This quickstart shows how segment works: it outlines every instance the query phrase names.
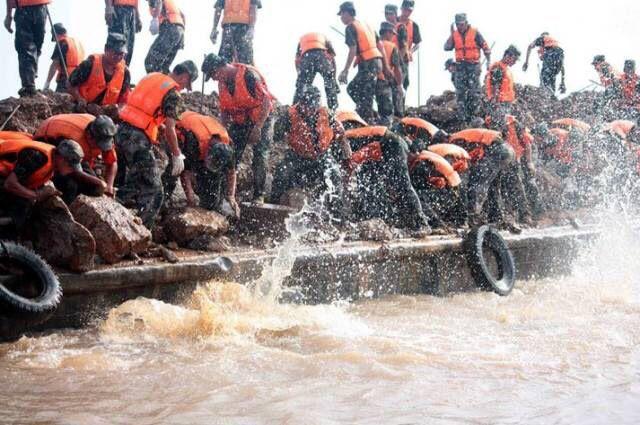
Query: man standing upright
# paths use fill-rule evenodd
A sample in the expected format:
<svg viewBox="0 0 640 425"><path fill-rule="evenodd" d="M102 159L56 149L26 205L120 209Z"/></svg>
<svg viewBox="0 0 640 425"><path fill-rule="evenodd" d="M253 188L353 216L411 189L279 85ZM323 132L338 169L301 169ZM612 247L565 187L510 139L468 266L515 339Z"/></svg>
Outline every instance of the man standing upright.
<svg viewBox="0 0 640 425"><path fill-rule="evenodd" d="M158 72L168 75L172 64L177 54L178 50L184 48L185 19L183 14L176 4L176 0L148 0L151 8L151 13L153 18L151 23L150 32L154 35L158 34L149 51L145 60L145 68L147 73Z"/></svg>
<svg viewBox="0 0 640 425"><path fill-rule="evenodd" d="M456 66L455 76L458 108L458 117L461 122L469 123L478 114L480 95L480 80L481 68L480 63L481 49L484 53L488 70L490 63L491 50L484 38L476 29L468 24L466 13L460 13L455 16L455 27L451 26L451 34L444 46L445 51L455 50Z"/></svg>
<svg viewBox="0 0 640 425"><path fill-rule="evenodd" d="M254 65L253 50L253 44L254 30L257 19L257 9L262 8L261 0L216 0L214 20L213 27L210 38L214 45L217 41L218 33L218 25L223 14L222 25L223 32L219 54L224 60L230 63L235 62Z"/></svg>
<svg viewBox="0 0 640 425"><path fill-rule="evenodd" d="M410 83L409 78L409 63L413 61L413 55L419 48L419 46L422 41L419 25L410 19L415 4L415 0L403 0L401 7L401 13L398 19L399 26L403 26L406 30L407 37L406 40L406 49L400 53L402 53L402 57L404 81L403 85L406 91Z"/></svg>
<svg viewBox="0 0 640 425"><path fill-rule="evenodd" d="M526 57L522 69L526 72L528 68L529 59L531 51L537 46L539 56L542 61L542 67L540 77L541 87L548 89L551 93L555 95L556 87L556 80L559 73L561 74L560 93L563 94L566 92L565 79L564 56L564 51L559 45L559 43L546 32L544 32L528 46Z"/></svg>
<svg viewBox="0 0 640 425"><path fill-rule="evenodd" d="M489 104L489 113L492 128L499 129L506 125L505 116L512 113L513 106L516 99L515 82L510 68L515 64L520 56L520 52L515 46L511 45L506 50L501 60L491 65L485 79L486 94Z"/></svg>
<svg viewBox="0 0 640 425"><path fill-rule="evenodd" d="M51 0L6 0L7 10L4 25L6 29L9 33L13 33L12 24L14 19L16 24L15 48L18 54L19 70L22 87L18 93L21 97L26 97L33 96L37 93L35 83L38 71L38 62L44 40L46 29L45 29L47 18L47 5L51 3ZM11 15L16 8L15 18Z"/></svg>
<svg viewBox="0 0 640 425"><path fill-rule="evenodd" d="M404 105L403 78L400 54L396 45L392 40L396 34L395 27L391 24L387 22L383 22L379 31L385 60L387 67L391 70L391 75L380 74L378 78L376 90L376 101L378 105L378 111L381 120L381 124L389 126L392 120L391 118L394 114L399 117L404 116Z"/></svg>
<svg viewBox="0 0 640 425"><path fill-rule="evenodd" d="M349 54L343 70L339 76L338 81L343 84L347 84L349 70L355 60L358 67L358 72L347 88L347 92L356 104L356 112L367 122L375 122L375 115L373 109L373 103L376 90L376 82L378 74L382 71L389 73L388 68L384 62L376 33L367 25L355 19L356 11L353 2L348 1L341 4L338 14L346 28L345 33L346 43L349 48Z"/></svg>
<svg viewBox="0 0 640 425"><path fill-rule="evenodd" d="M302 91L307 85L312 85L315 78L318 73L323 77L328 107L334 112L338 107L338 98L339 88L336 79L336 74L335 51L332 44L325 35L318 33L308 33L301 37L300 41L297 48L295 64L298 74L296 85L296 91L293 102L295 104L299 102Z"/></svg>
<svg viewBox="0 0 640 425"><path fill-rule="evenodd" d="M108 26L108 32L123 34L127 40L127 53L125 60L128 67L131 63L135 42L136 33L139 33L142 29L142 24L139 13L138 0L105 0L105 20Z"/></svg>

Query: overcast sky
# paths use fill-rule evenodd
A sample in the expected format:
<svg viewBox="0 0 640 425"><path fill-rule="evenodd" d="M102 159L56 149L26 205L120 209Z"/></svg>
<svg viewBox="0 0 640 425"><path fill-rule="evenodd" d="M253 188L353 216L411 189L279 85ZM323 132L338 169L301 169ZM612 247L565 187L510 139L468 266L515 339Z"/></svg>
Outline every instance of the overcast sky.
<svg viewBox="0 0 640 425"><path fill-rule="evenodd" d="M566 52L567 86L570 91L583 89L596 76L590 65L593 54L606 54L609 60L620 69L625 58L640 58L638 43L640 39L640 2L636 0L609 0L605 2L554 0L521 1L483 0L431 1L417 0L413 18L420 26L423 38L421 53L421 102L428 96L451 88L449 76L443 69L443 64L450 55L442 49L455 13L466 11L470 22L481 31L490 44L494 42L494 58L499 58L510 43L516 44L524 53L528 44L544 30L559 40ZM255 42L256 64L265 76L272 92L285 104L291 101L296 77L293 59L299 37L304 33L318 31L327 34L337 46L339 71L343 66L347 49L342 38L329 27L334 26L342 31L343 27L336 13L341 0L262 0L263 6L259 13ZM71 35L80 38L87 52L102 52L106 34L103 0L53 0L51 11L54 21L63 22ZM176 0L187 17L186 46L178 55L177 60L192 59L200 65L205 53L217 51L208 39L212 24L214 0ZM5 55L4 65L0 69L0 98L15 96L19 86L17 56L13 47L13 36L2 29L0 39ZM144 58L153 38L148 32L149 12L144 6L142 12L145 29L138 36L131 70L135 82L144 75ZM358 18L377 28L384 18L383 9L388 0L355 0ZM523 73L519 63L514 77L521 83L538 84L537 59L534 51L528 73ZM50 61L53 44L47 39L40 62L38 88L42 87ZM418 67L415 61L411 68L412 85L409 89L408 104L416 104L418 99ZM350 106L344 87L340 104ZM207 92L216 87L210 81Z"/></svg>

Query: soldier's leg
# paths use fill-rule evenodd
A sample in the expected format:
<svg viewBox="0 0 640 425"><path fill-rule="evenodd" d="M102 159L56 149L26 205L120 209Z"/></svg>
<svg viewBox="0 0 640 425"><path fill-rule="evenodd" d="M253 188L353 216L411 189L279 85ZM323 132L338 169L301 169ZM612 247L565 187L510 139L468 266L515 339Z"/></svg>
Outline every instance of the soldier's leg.
<svg viewBox="0 0 640 425"><path fill-rule="evenodd" d="M236 55L237 57L237 62L246 64L253 65L254 61L253 48L253 35L248 25L238 25L233 32L233 37Z"/></svg>
<svg viewBox="0 0 640 425"><path fill-rule="evenodd" d="M319 58L316 62L316 68L323 78L328 107L333 111L337 110L338 106L338 94L340 91L336 78L336 72L335 61L327 56L324 52L318 52Z"/></svg>
<svg viewBox="0 0 640 425"><path fill-rule="evenodd" d="M39 57L44 35L44 28L45 22L40 20L39 17L32 8L18 8L15 13L16 34L15 39L15 48L18 54L19 70L23 92L27 95L35 93L35 81L37 76L38 62Z"/></svg>
<svg viewBox="0 0 640 425"><path fill-rule="evenodd" d="M266 185L268 170L268 162L270 150L270 146L273 140L274 132L274 117L270 116L262 127L260 142L253 147L253 156L252 167L254 175L254 199L264 197L266 193Z"/></svg>
<svg viewBox="0 0 640 425"><path fill-rule="evenodd" d="M196 171L195 175L196 183L195 190L200 200L200 206L205 209L212 211L220 211L224 196L223 189L223 182L226 180L224 175L220 173L213 173L206 169L203 168Z"/></svg>
<svg viewBox="0 0 640 425"><path fill-rule="evenodd" d="M387 81L383 80L377 80L376 85L376 102L378 106L378 113L380 117L379 125L389 126L391 125L394 108L393 109L392 92L391 87Z"/></svg>
<svg viewBox="0 0 640 425"><path fill-rule="evenodd" d="M218 55L222 58L229 63L233 62L234 56L234 45L232 25L223 25L222 31L222 35L220 49Z"/></svg>
<svg viewBox="0 0 640 425"><path fill-rule="evenodd" d="M297 162L297 156L292 151L288 150L281 162L277 165L274 176L271 191L270 202L274 204L280 204L282 196L288 191L295 186L299 180L300 176L297 175L298 167L296 166Z"/></svg>
<svg viewBox="0 0 640 425"><path fill-rule="evenodd" d="M159 36L154 41L145 60L145 68L147 73L156 72L169 73L171 65L176 56L178 51L183 47L184 37L184 28L178 25L165 23L161 25Z"/></svg>
<svg viewBox="0 0 640 425"><path fill-rule="evenodd" d="M480 104L481 94L481 87L480 82L481 68L479 64L477 64L470 67L468 71L468 100L467 107L468 105L467 116L471 119L478 116Z"/></svg>
<svg viewBox="0 0 640 425"><path fill-rule="evenodd" d="M468 108L467 104L468 102L468 95L469 91L467 74L462 66L459 66L458 70L454 76L456 91L457 111L457 115L458 121L463 122L468 122L470 119L467 114Z"/></svg>
<svg viewBox="0 0 640 425"><path fill-rule="evenodd" d="M125 57L125 62L130 65L133 53L135 41L135 30L136 26L135 11L132 7L126 7L116 6L114 9L114 15L110 25L108 27L108 33L117 33L125 35L127 39L127 54Z"/></svg>
<svg viewBox="0 0 640 425"><path fill-rule="evenodd" d="M299 98L303 88L307 85L312 85L316 75L316 64L314 58L307 55L302 58L299 71L296 82L296 91L294 95L293 103L295 104L299 102L301 98Z"/></svg>

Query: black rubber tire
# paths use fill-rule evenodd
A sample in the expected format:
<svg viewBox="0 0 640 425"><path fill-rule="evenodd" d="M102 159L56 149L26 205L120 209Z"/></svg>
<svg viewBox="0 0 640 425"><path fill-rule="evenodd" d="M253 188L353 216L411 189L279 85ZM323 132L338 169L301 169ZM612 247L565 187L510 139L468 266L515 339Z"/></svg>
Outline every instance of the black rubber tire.
<svg viewBox="0 0 640 425"><path fill-rule="evenodd" d="M0 269L9 270L9 274L0 283L0 316L23 326L34 326L47 321L57 309L62 299L62 290L57 277L49 265L40 257L29 249L12 242L0 241ZM20 294L16 289L18 288L23 289ZM19 273L15 271L19 268Z"/></svg>
<svg viewBox="0 0 640 425"><path fill-rule="evenodd" d="M472 277L479 288L488 291L492 291L501 296L506 296L510 294L515 284L516 276L516 270L514 258L506 243L498 231L489 226L485 225L471 230L468 234L465 241L465 252ZM498 271L498 276L495 276L492 272L485 254L486 249L492 251L496 260Z"/></svg>

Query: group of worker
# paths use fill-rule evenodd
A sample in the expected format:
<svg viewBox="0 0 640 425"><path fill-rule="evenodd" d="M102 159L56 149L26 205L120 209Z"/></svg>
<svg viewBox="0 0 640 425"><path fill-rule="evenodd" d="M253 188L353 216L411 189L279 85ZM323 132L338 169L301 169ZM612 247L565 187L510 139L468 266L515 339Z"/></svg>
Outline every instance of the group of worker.
<svg viewBox="0 0 640 425"><path fill-rule="evenodd" d="M419 26L410 20L415 1L404 0L399 8L387 4L379 34L357 19L353 1L340 4L338 14L345 25L345 42L350 50L344 68L336 78L335 50L325 35L312 33L301 36L296 55L298 78L292 106L279 110L264 77L253 64L253 34L260 0L217 0L211 40L215 42L222 17L222 39L220 53L207 55L200 69L190 59L171 67L177 52L183 45L185 20L175 0L148 0L153 17L150 30L158 35L144 63L149 73L132 88L128 69L136 34L141 28L137 0L106 0L106 19L110 29L103 53L85 56L80 42L70 37L62 24L53 25L52 36L57 45L46 86L58 72L58 90L71 94L83 113L56 115L43 122L35 134L0 132L0 205L6 205L18 228L24 224L34 204L59 194L69 204L80 194L112 196L136 211L146 226L153 229L164 203L180 180L188 204L221 212L225 200L233 216L241 215L236 195L236 171L246 148L252 149L253 203L280 203L291 188L304 188L320 196L332 189L326 207L334 220L347 221L381 218L392 225L420 232L493 222L517 233L520 223L532 223L545 209L537 186L535 148L542 151L543 160L556 165L559 177L576 174L586 153L575 135L581 125L575 120L528 130L517 116L515 83L510 68L519 60L520 50L511 45L497 63L490 62L491 49L481 34L469 25L465 14L457 14L444 50L454 50L456 61L450 64L457 93L460 119L464 129L451 135L422 119L404 116L404 91L408 86L408 67L421 42ZM36 93L34 79L41 45L33 41L37 31L43 31L49 0L8 0L7 28L11 28L11 9L16 9L16 48L19 54L23 97ZM220 119L186 110L181 91L190 90L202 71L204 79L218 81ZM542 85L554 93L557 76L562 75L560 90L564 90L563 51L545 32L528 47L526 69L531 50L539 46L542 62ZM623 139L619 146L631 146L638 141L636 123L624 120L596 132ZM346 89L356 104L356 111L338 111L338 82L345 83L354 62L359 70ZM286 141L288 148L283 160L278 163L268 192L269 154L274 139ZM312 84L318 72L324 79L328 107L322 106L320 91ZM481 51L488 62L484 97L480 95ZM482 98L487 105L486 114L479 113ZM116 111L115 122L102 111Z"/></svg>

